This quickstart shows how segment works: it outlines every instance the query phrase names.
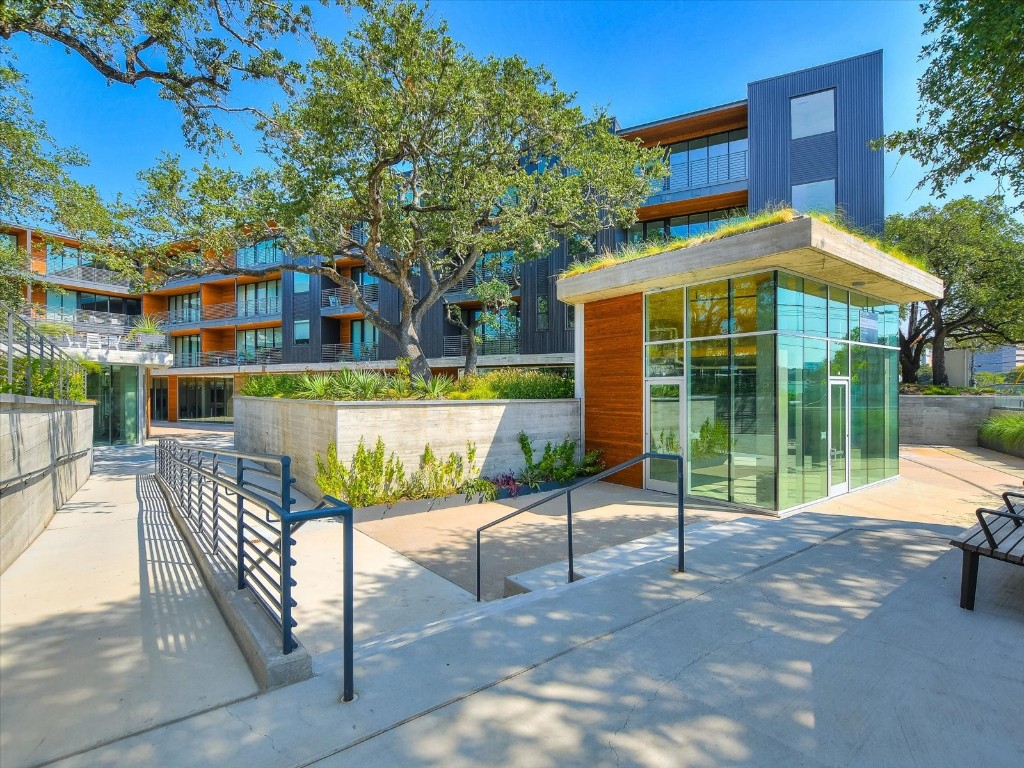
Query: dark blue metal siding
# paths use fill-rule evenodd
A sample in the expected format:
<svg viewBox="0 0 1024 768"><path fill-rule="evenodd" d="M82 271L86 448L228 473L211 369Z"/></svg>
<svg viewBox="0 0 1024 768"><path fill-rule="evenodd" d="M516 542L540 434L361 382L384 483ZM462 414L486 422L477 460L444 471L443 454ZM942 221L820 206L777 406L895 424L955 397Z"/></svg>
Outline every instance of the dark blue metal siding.
<svg viewBox="0 0 1024 768"><path fill-rule="evenodd" d="M320 276L310 275L309 292L300 294L294 294L294 282L295 272L291 270L284 270L281 277L282 309L282 362L291 363L311 363L320 361L320 351L322 343L319 307L320 285ZM299 320L309 320L310 336L309 345L296 345L294 341L294 323Z"/></svg>
<svg viewBox="0 0 1024 768"><path fill-rule="evenodd" d="M883 152L870 149L869 142L883 136L882 71L882 51L876 51L861 56L748 84L749 126L749 197L751 210L756 211L773 204L790 204L792 185L826 178L830 167L835 167L837 182L837 205L854 225L872 231L881 231L884 218L884 173ZM790 141L790 98L832 88L836 90L836 129L834 133Z"/></svg>

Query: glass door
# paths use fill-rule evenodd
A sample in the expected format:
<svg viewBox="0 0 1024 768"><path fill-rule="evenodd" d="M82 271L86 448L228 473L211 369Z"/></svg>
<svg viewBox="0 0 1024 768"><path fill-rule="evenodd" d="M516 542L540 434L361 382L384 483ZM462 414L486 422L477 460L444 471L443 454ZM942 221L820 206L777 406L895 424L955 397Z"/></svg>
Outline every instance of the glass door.
<svg viewBox="0 0 1024 768"><path fill-rule="evenodd" d="M685 432L682 420L684 411L683 402L684 387L683 380L662 380L647 383L647 418L646 443L649 451L670 454L682 454L682 440ZM650 489L676 493L677 489L678 462L654 459L646 462L646 487Z"/></svg>
<svg viewBox="0 0 1024 768"><path fill-rule="evenodd" d="M829 428L829 497L847 493L849 489L849 445L850 441L849 428L849 381L831 379L830 383Z"/></svg>

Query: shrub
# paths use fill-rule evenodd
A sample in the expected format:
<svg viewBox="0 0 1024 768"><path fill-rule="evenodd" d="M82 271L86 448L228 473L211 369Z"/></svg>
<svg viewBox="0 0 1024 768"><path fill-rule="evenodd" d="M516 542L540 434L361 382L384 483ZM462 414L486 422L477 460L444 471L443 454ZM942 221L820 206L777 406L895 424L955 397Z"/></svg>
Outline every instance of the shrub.
<svg viewBox="0 0 1024 768"><path fill-rule="evenodd" d="M1024 449L1024 412L1018 413L1002 413L992 415L982 422L979 428L979 437L989 442L1016 450Z"/></svg>
<svg viewBox="0 0 1024 768"><path fill-rule="evenodd" d="M729 447L729 436L727 423L717 419L713 420L709 418L702 423L699 429L698 437L690 441L690 458L698 460L715 458L728 453Z"/></svg>
<svg viewBox="0 0 1024 768"><path fill-rule="evenodd" d="M362 437L348 467L339 460L335 444L331 441L325 458L316 453L317 471L316 482L324 493L345 501L355 507L372 506L378 504L393 504L403 496L407 483L403 464L393 452L386 457L383 440L379 436L373 450L367 450Z"/></svg>
<svg viewBox="0 0 1024 768"><path fill-rule="evenodd" d="M578 442L567 437L559 444L546 443L539 461L534 461L535 452L527 434L522 430L517 437L525 460L525 466L518 479L520 483L536 489L541 482L569 483L582 475L591 475L603 469L604 465L600 458L600 451L587 452L580 463L576 461Z"/></svg>

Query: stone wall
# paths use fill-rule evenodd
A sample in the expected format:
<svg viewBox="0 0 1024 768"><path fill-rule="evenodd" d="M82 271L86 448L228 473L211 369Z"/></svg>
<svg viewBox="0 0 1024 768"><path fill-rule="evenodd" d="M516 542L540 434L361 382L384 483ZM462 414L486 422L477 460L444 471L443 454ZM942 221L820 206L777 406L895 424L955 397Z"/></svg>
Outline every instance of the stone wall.
<svg viewBox="0 0 1024 768"><path fill-rule="evenodd" d="M47 399L3 394L0 398L0 573L7 569L45 528L58 508L64 504L88 478L92 467L93 403L65 403Z"/></svg>
<svg viewBox="0 0 1024 768"><path fill-rule="evenodd" d="M332 402L234 396L235 445L239 451L290 455L298 489L317 500L322 495L315 482L316 466L315 453L325 454L329 443L335 442L340 457L347 463L362 437L369 448L381 437L388 451L397 452L408 473L415 470L426 443L442 458L454 450L464 455L468 440L477 446L477 464L485 476L522 468L524 462L516 435L523 429L536 447L568 437L579 442L581 435L579 400Z"/></svg>
<svg viewBox="0 0 1024 768"><path fill-rule="evenodd" d="M899 410L900 443L907 444L969 446L978 446L978 427L997 404L997 397L987 396L899 395Z"/></svg>

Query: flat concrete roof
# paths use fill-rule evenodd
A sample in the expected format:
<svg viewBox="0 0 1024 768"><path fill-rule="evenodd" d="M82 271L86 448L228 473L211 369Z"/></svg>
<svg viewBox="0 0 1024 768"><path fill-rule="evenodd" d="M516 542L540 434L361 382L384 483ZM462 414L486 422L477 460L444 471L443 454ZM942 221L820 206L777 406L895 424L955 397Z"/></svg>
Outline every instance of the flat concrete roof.
<svg viewBox="0 0 1024 768"><path fill-rule="evenodd" d="M661 288L676 287L751 272L780 269L832 284L887 301L902 303L940 298L943 294L943 283L939 278L883 252L854 236L812 217L802 217L793 221L769 226L748 232L619 264L557 281L558 300L574 305Z"/></svg>

